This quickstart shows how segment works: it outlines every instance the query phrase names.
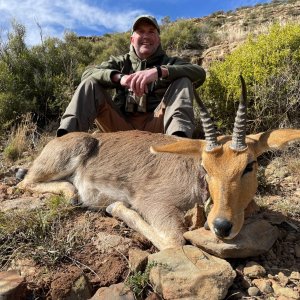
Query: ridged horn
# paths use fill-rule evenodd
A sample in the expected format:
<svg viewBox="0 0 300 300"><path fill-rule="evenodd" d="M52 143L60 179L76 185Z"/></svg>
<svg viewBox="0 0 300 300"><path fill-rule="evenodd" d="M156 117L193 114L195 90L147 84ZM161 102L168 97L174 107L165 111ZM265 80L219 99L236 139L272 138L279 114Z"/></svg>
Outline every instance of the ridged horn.
<svg viewBox="0 0 300 300"><path fill-rule="evenodd" d="M232 137L231 149L235 150L236 151L242 151L246 149L247 148L246 139L246 134L247 112L247 94L246 85L243 77L240 74L241 86L242 90L238 109L235 120L233 132Z"/></svg>
<svg viewBox="0 0 300 300"><path fill-rule="evenodd" d="M195 100L199 106L200 110L200 116L203 128L205 135L205 139L207 143L206 146L206 151L210 152L214 149L219 146L219 144L217 140L217 134L210 116L204 104L200 98L196 90L194 89Z"/></svg>

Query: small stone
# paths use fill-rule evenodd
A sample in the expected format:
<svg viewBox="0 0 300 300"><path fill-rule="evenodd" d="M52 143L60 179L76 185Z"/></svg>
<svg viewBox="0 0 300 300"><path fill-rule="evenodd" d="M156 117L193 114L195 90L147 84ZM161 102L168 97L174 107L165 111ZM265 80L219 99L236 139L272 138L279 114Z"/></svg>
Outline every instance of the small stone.
<svg viewBox="0 0 300 300"><path fill-rule="evenodd" d="M161 300L162 298L157 294L153 292L152 294L151 292L150 296L149 294L145 300Z"/></svg>
<svg viewBox="0 0 300 300"><path fill-rule="evenodd" d="M300 258L300 244L296 244L294 248L295 254L296 257L299 258Z"/></svg>
<svg viewBox="0 0 300 300"><path fill-rule="evenodd" d="M281 296L285 297L289 299L299 299L300 295L299 296L299 292L293 290L293 289L285 287L281 287L277 282L273 280L272 282L272 286L275 294L277 296Z"/></svg>
<svg viewBox="0 0 300 300"><path fill-rule="evenodd" d="M263 293L268 294L273 293L273 290L271 282L269 280L261 279L255 279L251 282Z"/></svg>
<svg viewBox="0 0 300 300"><path fill-rule="evenodd" d="M278 278L281 284L281 285L285 287L287 284L289 280L290 279L281 272L278 273Z"/></svg>
<svg viewBox="0 0 300 300"><path fill-rule="evenodd" d="M248 289L250 286L251 288L251 281L250 279L246 277L242 277L242 278L240 283L243 288Z"/></svg>
<svg viewBox="0 0 300 300"><path fill-rule="evenodd" d="M260 294L260 290L256 287L252 287L248 288L248 295L251 296L258 296Z"/></svg>
<svg viewBox="0 0 300 300"><path fill-rule="evenodd" d="M244 275L247 276L251 278L258 278L263 276L267 273L266 272L264 268L264 267L253 261L249 261L251 262L248 262L243 271Z"/></svg>
<svg viewBox="0 0 300 300"><path fill-rule="evenodd" d="M184 222L187 229L188 227L188 230L193 230L198 228L203 227L206 221L204 209L204 207L197 204L195 204L195 205L192 209L188 210L184 217Z"/></svg>
<svg viewBox="0 0 300 300"><path fill-rule="evenodd" d="M119 284L114 284L108 287L103 287L97 290L96 294L89 300L105 300L109 299L128 300L134 300L136 299L132 291L123 283L117 283Z"/></svg>
<svg viewBox="0 0 300 300"><path fill-rule="evenodd" d="M300 280L300 273L298 272L293 271L293 273L292 271L289 277L291 279L296 280Z"/></svg>

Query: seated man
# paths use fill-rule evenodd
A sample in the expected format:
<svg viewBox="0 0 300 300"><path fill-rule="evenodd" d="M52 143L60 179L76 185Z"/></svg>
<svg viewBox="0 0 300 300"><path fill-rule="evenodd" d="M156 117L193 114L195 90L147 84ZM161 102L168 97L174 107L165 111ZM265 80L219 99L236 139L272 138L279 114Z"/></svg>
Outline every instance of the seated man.
<svg viewBox="0 0 300 300"><path fill-rule="evenodd" d="M132 28L130 52L120 57L112 57L106 62L89 68L84 72L81 83L77 89L61 120L60 126L57 132L57 137L73 131L87 131L94 122L103 132L110 132L135 129L186 137L192 137L194 129L194 117L192 104L194 96L193 91L193 85L198 88L205 80L205 71L200 66L185 62L177 57L168 57L161 47L160 36L160 29L155 18L147 15L142 15L135 19ZM115 88L115 94L112 98L107 90Z"/></svg>

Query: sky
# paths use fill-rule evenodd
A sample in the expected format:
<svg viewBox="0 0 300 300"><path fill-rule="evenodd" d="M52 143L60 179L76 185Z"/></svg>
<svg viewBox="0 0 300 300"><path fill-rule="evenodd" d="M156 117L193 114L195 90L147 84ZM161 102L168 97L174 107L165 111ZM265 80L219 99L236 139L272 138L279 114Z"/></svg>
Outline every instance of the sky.
<svg viewBox="0 0 300 300"><path fill-rule="evenodd" d="M78 36L101 36L106 33L125 32L130 30L131 24L137 15L148 14L155 16L159 23L163 17L169 16L172 21L182 18L190 18L207 16L214 12L222 10L226 12L244 6L253 6L259 3L271 2L271 0L181 0L177 1L173 0L100 0L40 0L0 0L0 34L3 41L11 29L12 20L15 20L26 27L26 44L31 45L40 44L41 40L41 32L43 37L54 37L63 38L64 32L69 31L75 32Z"/></svg>

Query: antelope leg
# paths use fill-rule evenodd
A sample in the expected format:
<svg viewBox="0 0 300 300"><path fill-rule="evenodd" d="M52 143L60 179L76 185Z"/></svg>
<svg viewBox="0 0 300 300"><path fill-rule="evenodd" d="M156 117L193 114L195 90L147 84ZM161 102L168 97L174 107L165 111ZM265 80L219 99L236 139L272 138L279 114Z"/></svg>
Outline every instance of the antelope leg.
<svg viewBox="0 0 300 300"><path fill-rule="evenodd" d="M146 222L142 218L137 212L129 208L127 208L123 202L114 202L113 204L109 205L106 209L107 212L113 216L118 218L125 222L129 227L140 233L153 243L154 246L161 250L174 247L182 246L181 242L176 241L173 239L169 239L166 237L161 237L157 231Z"/></svg>

